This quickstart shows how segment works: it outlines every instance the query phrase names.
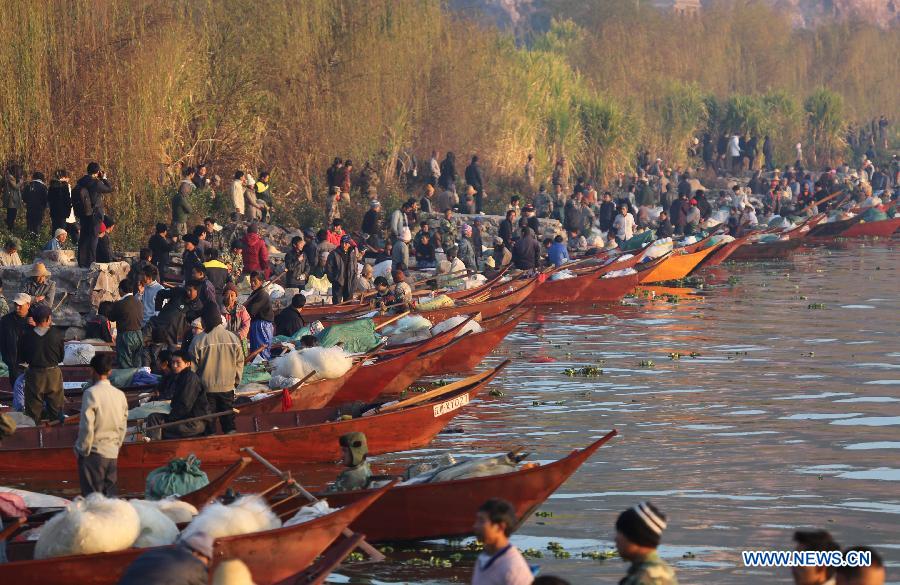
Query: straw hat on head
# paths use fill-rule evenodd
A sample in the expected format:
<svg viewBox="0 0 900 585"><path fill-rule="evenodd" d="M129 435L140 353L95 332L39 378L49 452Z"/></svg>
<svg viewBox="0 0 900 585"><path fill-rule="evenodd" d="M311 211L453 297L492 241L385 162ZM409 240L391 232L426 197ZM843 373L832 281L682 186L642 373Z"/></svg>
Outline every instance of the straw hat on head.
<svg viewBox="0 0 900 585"><path fill-rule="evenodd" d="M42 262L36 262L33 266L31 272L31 277L40 277L44 276L47 277L52 276L50 272Z"/></svg>

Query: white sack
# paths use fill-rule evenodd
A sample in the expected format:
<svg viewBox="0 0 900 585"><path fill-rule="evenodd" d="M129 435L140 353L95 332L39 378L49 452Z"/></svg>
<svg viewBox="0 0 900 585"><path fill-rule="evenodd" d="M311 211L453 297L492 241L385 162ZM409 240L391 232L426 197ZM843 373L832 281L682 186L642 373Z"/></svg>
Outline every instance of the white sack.
<svg viewBox="0 0 900 585"><path fill-rule="evenodd" d="M83 343L70 343L65 345L63 363L65 365L88 365L96 352L94 345Z"/></svg>
<svg viewBox="0 0 900 585"><path fill-rule="evenodd" d="M137 499L128 501L138 514L140 521L140 532L138 537L132 545L139 548L145 548L168 545L174 543L178 537L179 531L175 523L152 502Z"/></svg>
<svg viewBox="0 0 900 585"><path fill-rule="evenodd" d="M77 498L63 511L53 517L44 525L35 547L34 559L42 559L70 555L112 552L129 548L139 536L141 525L138 513L127 501L106 497L98 493L94 493L85 498Z"/></svg>
<svg viewBox="0 0 900 585"><path fill-rule="evenodd" d="M313 504L302 507L295 515L284 523L284 527L292 526L313 520L320 517L325 516L337 510L330 507L326 500L323 499Z"/></svg>
<svg viewBox="0 0 900 585"><path fill-rule="evenodd" d="M553 281L571 279L576 277L576 274L571 271L566 269L556 272L551 275L549 280Z"/></svg>
<svg viewBox="0 0 900 585"><path fill-rule="evenodd" d="M456 316L448 319L435 325L431 331L432 336L436 336L452 329L460 324L468 318L467 316ZM469 322L455 334L455 337L459 337L467 333L479 333L483 331L483 327L473 319Z"/></svg>
<svg viewBox="0 0 900 585"><path fill-rule="evenodd" d="M263 499L258 496L253 495L240 498L231 504L227 506L217 502L206 506L200 513L184 530L181 537L185 538L199 532L203 532L213 539L274 529L281 527L281 522L270 509Z"/></svg>
<svg viewBox="0 0 900 585"><path fill-rule="evenodd" d="M164 514L168 517L176 524L187 524L199 513L196 507L173 496L169 496L163 499L147 502L154 505Z"/></svg>
<svg viewBox="0 0 900 585"><path fill-rule="evenodd" d="M646 249L645 254L645 258L654 259L661 257L673 250L673 243L672 238L668 237L657 240L649 245Z"/></svg>
<svg viewBox="0 0 900 585"><path fill-rule="evenodd" d="M626 269L618 270L609 272L603 275L601 278L613 278L635 274L638 272L633 268L628 268Z"/></svg>
<svg viewBox="0 0 900 585"><path fill-rule="evenodd" d="M302 379L315 369L316 375L309 381L340 378L353 366L351 357L340 347L325 348L321 347L313 347L291 352L286 355L275 360L273 371L273 377L277 375L283 378L291 378Z"/></svg>

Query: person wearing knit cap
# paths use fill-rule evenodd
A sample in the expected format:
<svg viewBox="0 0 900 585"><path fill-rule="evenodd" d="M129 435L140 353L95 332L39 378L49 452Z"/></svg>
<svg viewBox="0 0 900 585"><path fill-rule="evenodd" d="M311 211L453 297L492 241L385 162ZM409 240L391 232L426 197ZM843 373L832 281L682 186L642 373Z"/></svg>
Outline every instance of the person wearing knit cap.
<svg viewBox="0 0 900 585"><path fill-rule="evenodd" d="M666 516L650 502L641 502L620 514L616 522L616 547L622 559L631 563L626 575L618 585L678 585L674 569L660 558L656 550L660 543L662 534L667 525Z"/></svg>
<svg viewBox="0 0 900 585"><path fill-rule="evenodd" d="M175 546L151 548L136 558L128 567L118 582L118 585L156 585L176 583L187 585L197 585L209 583L208 567L212 559L214 539L205 532L195 532L178 540Z"/></svg>

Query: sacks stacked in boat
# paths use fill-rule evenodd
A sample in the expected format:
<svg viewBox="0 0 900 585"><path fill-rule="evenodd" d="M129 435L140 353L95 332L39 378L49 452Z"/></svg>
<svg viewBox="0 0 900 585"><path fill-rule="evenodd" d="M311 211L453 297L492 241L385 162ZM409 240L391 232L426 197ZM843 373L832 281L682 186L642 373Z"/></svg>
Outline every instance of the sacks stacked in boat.
<svg viewBox="0 0 900 585"><path fill-rule="evenodd" d="M308 381L339 378L348 372L353 364L350 356L341 347L313 347L290 352L286 355L275 359L272 375L269 384L271 388L283 388L293 386L315 369L316 374Z"/></svg>
<svg viewBox="0 0 900 585"><path fill-rule="evenodd" d="M647 247L644 253L644 258L651 259L656 259L672 251L674 246L672 238L668 237L657 240Z"/></svg>
<svg viewBox="0 0 900 585"><path fill-rule="evenodd" d="M455 316L435 325L431 330L431 335L435 336L450 330L464 322L469 317L465 316ZM483 331L483 327L473 319L471 320L455 334L455 337L459 337L467 333L479 333Z"/></svg>
<svg viewBox="0 0 900 585"><path fill-rule="evenodd" d="M86 343L70 343L65 345L64 352L63 365L88 365L96 353L96 349L92 344Z"/></svg>
<svg viewBox="0 0 900 585"><path fill-rule="evenodd" d="M228 505L217 502L208 505L200 513L182 532L181 538L186 538L196 533L203 532L213 539L280 528L282 524L278 517L274 514L262 498L255 495L241 497Z"/></svg>
<svg viewBox="0 0 900 585"><path fill-rule="evenodd" d="M447 481L504 474L516 471L519 467L518 463L520 459L511 457L509 453L496 456L483 458L467 459L457 462L450 458L450 464L439 464L432 469L416 474L414 473L423 469L421 464L408 470L408 474L413 476L402 485Z"/></svg>
<svg viewBox="0 0 900 585"><path fill-rule="evenodd" d="M392 345L402 344L425 340L431 337L430 330L433 324L428 319L420 315L407 315L395 322L383 328L382 333L389 338L389 344Z"/></svg>
<svg viewBox="0 0 900 585"><path fill-rule="evenodd" d="M605 279L612 278L620 277L635 274L638 272L633 268L623 269L609 272L600 277Z"/></svg>
<svg viewBox="0 0 900 585"><path fill-rule="evenodd" d="M422 297L416 304L416 309L420 311L427 311L456 306L453 299L446 295L442 294L432 297Z"/></svg>

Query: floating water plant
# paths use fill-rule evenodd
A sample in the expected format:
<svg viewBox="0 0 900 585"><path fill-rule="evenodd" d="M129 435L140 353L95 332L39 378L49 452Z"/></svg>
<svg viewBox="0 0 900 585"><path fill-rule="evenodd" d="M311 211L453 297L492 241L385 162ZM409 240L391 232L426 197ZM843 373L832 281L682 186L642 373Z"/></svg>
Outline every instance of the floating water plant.
<svg viewBox="0 0 900 585"><path fill-rule="evenodd" d="M823 303L812 303L808 305L808 309L825 309L827 306Z"/></svg>
<svg viewBox="0 0 900 585"><path fill-rule="evenodd" d="M655 365L653 361L651 360L641 360L638 365L641 367L649 368L653 368Z"/></svg>

